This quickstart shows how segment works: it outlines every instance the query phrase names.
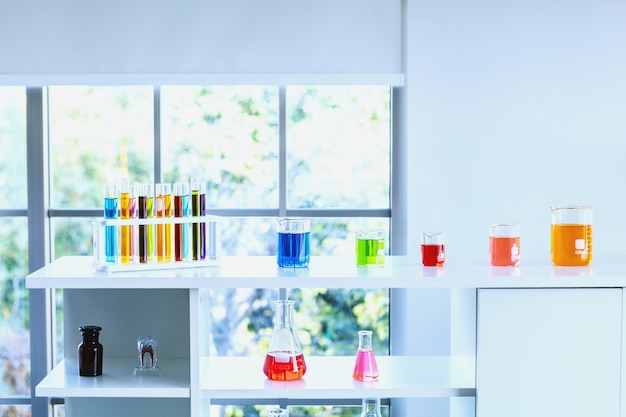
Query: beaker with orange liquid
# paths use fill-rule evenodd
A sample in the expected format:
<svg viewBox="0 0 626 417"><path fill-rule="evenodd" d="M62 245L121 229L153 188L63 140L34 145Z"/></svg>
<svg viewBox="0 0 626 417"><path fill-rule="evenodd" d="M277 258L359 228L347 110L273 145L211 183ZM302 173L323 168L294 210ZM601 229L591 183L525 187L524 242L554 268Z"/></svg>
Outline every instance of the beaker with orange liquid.
<svg viewBox="0 0 626 417"><path fill-rule="evenodd" d="M551 207L552 216L551 231L551 258L554 265L561 266L587 266L591 262L592 256L592 206L560 206L558 207Z"/></svg>
<svg viewBox="0 0 626 417"><path fill-rule="evenodd" d="M489 246L490 262L492 266L516 266L520 263L521 249L520 243L521 237L521 228L519 224L513 223L499 223L495 224L491 224L489 230Z"/></svg>

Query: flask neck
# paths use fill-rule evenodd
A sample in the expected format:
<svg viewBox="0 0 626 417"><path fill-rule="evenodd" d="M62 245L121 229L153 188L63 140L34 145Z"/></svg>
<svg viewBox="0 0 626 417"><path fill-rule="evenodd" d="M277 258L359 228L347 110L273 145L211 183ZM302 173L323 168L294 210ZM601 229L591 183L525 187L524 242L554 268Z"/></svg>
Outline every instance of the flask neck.
<svg viewBox="0 0 626 417"><path fill-rule="evenodd" d="M275 302L275 317L274 321L277 328L289 327L293 327L294 307L294 301L290 300L279 300Z"/></svg>
<svg viewBox="0 0 626 417"><path fill-rule="evenodd" d="M380 398L364 398L363 401L361 417L381 417L380 410Z"/></svg>
<svg viewBox="0 0 626 417"><path fill-rule="evenodd" d="M362 351L367 350L372 350L372 331L360 331L358 332L359 338L359 347L358 349Z"/></svg>

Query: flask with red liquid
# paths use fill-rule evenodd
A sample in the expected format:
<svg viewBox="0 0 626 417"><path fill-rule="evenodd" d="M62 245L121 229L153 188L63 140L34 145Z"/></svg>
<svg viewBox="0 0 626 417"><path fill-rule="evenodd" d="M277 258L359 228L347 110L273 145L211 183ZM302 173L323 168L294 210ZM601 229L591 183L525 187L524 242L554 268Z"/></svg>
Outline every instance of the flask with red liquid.
<svg viewBox="0 0 626 417"><path fill-rule="evenodd" d="M353 375L353 379L361 381L373 381L378 379L379 373L372 345L372 336L373 332L369 330L362 330L358 332L359 338L359 346L357 352L356 360Z"/></svg>
<svg viewBox="0 0 626 417"><path fill-rule="evenodd" d="M272 380L286 381L299 379L306 373L306 365L299 340L298 340L293 322L295 301L291 300L278 300L274 302L275 308L274 327L271 341L270 342L263 369L266 376Z"/></svg>

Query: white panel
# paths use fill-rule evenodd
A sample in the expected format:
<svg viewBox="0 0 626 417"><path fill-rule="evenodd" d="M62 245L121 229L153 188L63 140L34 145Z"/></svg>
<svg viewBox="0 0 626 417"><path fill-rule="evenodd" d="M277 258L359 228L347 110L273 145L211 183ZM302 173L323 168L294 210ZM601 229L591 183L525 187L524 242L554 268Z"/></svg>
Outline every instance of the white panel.
<svg viewBox="0 0 626 417"><path fill-rule="evenodd" d="M586 417L591 415L607 417L619 417L620 402L622 289L491 289L479 290L478 303L477 366L477 417L528 417L551 417L555 416Z"/></svg>
<svg viewBox="0 0 626 417"><path fill-rule="evenodd" d="M77 358L76 348L80 342L81 338L78 328L83 325L100 325L103 329L100 335L100 341L103 345L104 359L103 367L106 367L107 358L133 358L137 356L136 337L141 336L155 336L158 342L157 353L160 362L165 362L167 358L189 358L190 350L189 315L189 290L179 289L164 290L136 289L117 290L113 289L71 290L65 289L64 294L64 354L66 358Z"/></svg>
<svg viewBox="0 0 626 417"><path fill-rule="evenodd" d="M101 398L69 398L65 400L65 415L68 417L83 417L140 416L160 417L185 416L189 415L189 399L163 399L159 398L139 399L117 398L113 399Z"/></svg>
<svg viewBox="0 0 626 417"><path fill-rule="evenodd" d="M25 0L20 2L0 1L0 49L3 55L0 65L0 75L5 74L10 81L16 75L30 74L33 81L50 80L50 75L69 75L81 82L81 76L110 76L148 74L153 77L163 74L168 81L198 81L198 74L337 74L399 74L401 62L400 49L400 0L319 0L314 2L286 0L179 0L86 2L77 0Z"/></svg>

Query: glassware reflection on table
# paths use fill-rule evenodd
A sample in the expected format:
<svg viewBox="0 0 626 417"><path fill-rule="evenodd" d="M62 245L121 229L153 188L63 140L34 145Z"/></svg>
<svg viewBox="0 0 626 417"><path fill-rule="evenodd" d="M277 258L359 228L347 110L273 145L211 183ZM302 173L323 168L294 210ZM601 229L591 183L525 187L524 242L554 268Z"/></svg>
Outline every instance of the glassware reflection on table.
<svg viewBox="0 0 626 417"><path fill-rule="evenodd" d="M385 230L381 228L364 228L358 229L355 233L356 237L356 266L379 267L384 265L385 243Z"/></svg>
<svg viewBox="0 0 626 417"><path fill-rule="evenodd" d="M521 255L521 228L519 224L515 223L496 223L489 226L489 246L490 264L493 266L516 266L519 264Z"/></svg>
<svg viewBox="0 0 626 417"><path fill-rule="evenodd" d="M443 266L445 262L445 257L444 234L441 232L422 232L422 242L421 246L422 262L423 266Z"/></svg>
<svg viewBox="0 0 626 417"><path fill-rule="evenodd" d="M279 267L308 267L310 260L310 239L311 223L310 219L304 218L277 218L277 263Z"/></svg>
<svg viewBox="0 0 626 417"><path fill-rule="evenodd" d="M551 258L554 265L561 266L585 266L589 265L592 259L592 206L559 206L557 207L551 207Z"/></svg>
<svg viewBox="0 0 626 417"><path fill-rule="evenodd" d="M373 381L378 379L379 373L372 345L372 336L373 332L370 330L362 330L358 332L359 340L359 344L357 352L355 365L353 373L353 379L361 381Z"/></svg>
<svg viewBox="0 0 626 417"><path fill-rule="evenodd" d="M291 300L277 300L273 302L275 307L274 326L263 369L265 375L272 380L287 381L299 379L306 373L306 365L300 342L297 336L293 320L294 318L294 309L295 301Z"/></svg>

